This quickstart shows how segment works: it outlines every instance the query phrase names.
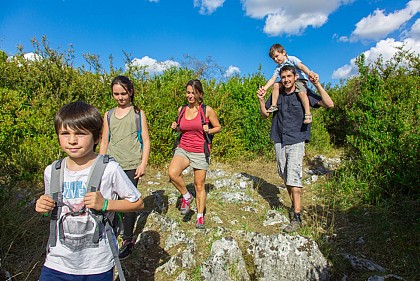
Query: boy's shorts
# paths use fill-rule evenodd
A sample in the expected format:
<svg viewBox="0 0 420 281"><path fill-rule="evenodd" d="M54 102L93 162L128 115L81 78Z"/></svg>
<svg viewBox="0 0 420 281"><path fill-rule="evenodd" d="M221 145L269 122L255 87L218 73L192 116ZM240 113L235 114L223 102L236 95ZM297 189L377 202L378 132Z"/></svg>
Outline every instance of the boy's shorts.
<svg viewBox="0 0 420 281"><path fill-rule="evenodd" d="M202 170L208 170L209 164L206 160L205 154L203 153L197 153L189 152L181 148L177 147L175 150L174 156L180 156L189 160L190 164L190 165L193 169Z"/></svg>
<svg viewBox="0 0 420 281"><path fill-rule="evenodd" d="M302 92L307 93L307 82L308 84L307 80L299 79L297 80L296 80L295 84L296 88L296 92Z"/></svg>
<svg viewBox="0 0 420 281"><path fill-rule="evenodd" d="M307 93L307 91L308 81L303 79L299 79L295 81L295 84L296 88L295 92L300 92ZM281 82L275 82L278 83L280 90L282 89L283 85Z"/></svg>
<svg viewBox="0 0 420 281"><path fill-rule="evenodd" d="M303 158L305 154L304 150L305 148L305 142L302 142L294 144L281 146L283 145L280 143L275 143L276 158L277 162L278 172L280 176L285 182L286 186L297 187L302 187L302 168Z"/></svg>
<svg viewBox="0 0 420 281"><path fill-rule="evenodd" d="M64 280L79 281L112 281L113 279L113 274L114 269L112 268L108 271L103 273L87 275L76 275L63 273L59 271L43 266L41 270L41 274L39 280L40 281Z"/></svg>

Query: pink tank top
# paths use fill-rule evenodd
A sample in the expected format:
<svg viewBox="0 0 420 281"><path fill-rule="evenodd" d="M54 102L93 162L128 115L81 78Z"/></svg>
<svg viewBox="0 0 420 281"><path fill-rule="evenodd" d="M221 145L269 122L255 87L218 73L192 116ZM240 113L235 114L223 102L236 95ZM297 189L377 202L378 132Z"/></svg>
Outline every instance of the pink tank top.
<svg viewBox="0 0 420 281"><path fill-rule="evenodd" d="M179 145L179 147L189 152L198 153L204 153L204 133L203 129L200 114L203 113L198 112L197 116L191 120L187 120L184 114L179 122L180 129L182 133L181 139Z"/></svg>

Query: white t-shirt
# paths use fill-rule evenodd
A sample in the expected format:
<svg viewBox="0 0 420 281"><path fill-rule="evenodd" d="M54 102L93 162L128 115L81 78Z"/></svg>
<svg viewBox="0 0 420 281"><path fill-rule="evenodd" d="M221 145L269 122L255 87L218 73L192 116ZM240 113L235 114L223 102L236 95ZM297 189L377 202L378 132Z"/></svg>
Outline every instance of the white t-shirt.
<svg viewBox="0 0 420 281"><path fill-rule="evenodd" d="M63 232L65 236L63 243L58 239L59 231L57 227L57 242L55 247L50 247L46 257L45 266L52 269L68 274L85 275L97 274L105 272L109 270L114 266L114 262L110 246L104 230L102 237L98 243L93 243L92 238L96 224L95 220L90 216L86 214L79 216L67 216L63 221ZM141 196L140 192L134 186L117 162L111 160L106 167L101 182L100 191L105 199L112 199L123 198L131 202L136 202ZM64 159L61 167L64 168L63 193L63 205L60 219L68 212L70 207L73 211L78 211L84 206L83 199L87 191L86 187L86 183L91 167L85 169L80 171L71 171L66 168ZM50 165L44 170L45 193L50 195L50 182L52 165ZM110 243L116 243L116 239Z"/></svg>

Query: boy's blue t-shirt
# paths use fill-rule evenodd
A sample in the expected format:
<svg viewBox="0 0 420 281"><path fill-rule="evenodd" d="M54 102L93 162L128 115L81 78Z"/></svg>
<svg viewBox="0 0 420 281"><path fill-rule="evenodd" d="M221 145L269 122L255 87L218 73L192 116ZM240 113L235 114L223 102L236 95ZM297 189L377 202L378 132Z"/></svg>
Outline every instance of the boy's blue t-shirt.
<svg viewBox="0 0 420 281"><path fill-rule="evenodd" d="M308 76L302 71L298 68L298 64L301 63L301 60L294 56L287 56L287 58L285 62L281 64L278 64L273 73L273 76L280 77L280 71L283 66L289 65L295 67L295 68L300 80L304 80L309 81Z"/></svg>

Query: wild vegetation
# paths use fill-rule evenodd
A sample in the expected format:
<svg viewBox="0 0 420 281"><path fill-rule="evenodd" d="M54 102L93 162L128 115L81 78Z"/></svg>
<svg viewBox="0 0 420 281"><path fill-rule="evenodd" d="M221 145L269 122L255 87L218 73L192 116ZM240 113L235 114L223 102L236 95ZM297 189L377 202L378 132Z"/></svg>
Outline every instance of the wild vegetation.
<svg viewBox="0 0 420 281"><path fill-rule="evenodd" d="M0 159L0 269L10 272L15 280L29 280L42 264L46 233L38 227L42 220L33 210L34 199L42 192L43 169L55 159L62 157L53 128L53 116L61 106L71 101L82 100L95 106L103 113L115 105L111 98L109 84L114 75L124 74L134 79L136 92L135 103L147 113L152 147L150 167L163 168L169 161L175 136L169 125L176 116L177 108L185 102L185 85L188 80L198 78L204 83L205 102L215 108L224 131L215 137L211 156L217 161L225 163L250 162L258 160L273 161L274 154L269 136L270 120L263 120L260 116L255 94L257 88L266 81L260 71L246 77L235 76L224 79L212 79L211 72L218 69L210 62L199 62L191 58L180 68L171 68L158 75L151 75L145 69L130 65L130 58L127 54L127 69L114 69L111 56L109 72L102 68L98 55L85 54L86 65L74 67L74 50L60 51L51 49L45 37L41 42L33 41L36 55L35 60L25 60L22 46L12 58L0 51ZM402 277L412 280L420 278L417 266L419 262L419 181L420 105L420 57L401 48L390 61L379 60L369 65L361 55L357 61L360 75L349 79L336 86L325 85L335 103L334 110L315 110L312 137L307 149L307 155L321 154L334 155L339 151L343 161L342 167L325 182L314 188L322 199L322 211L312 210L315 215L306 235L313 237L333 264L334 276L338 279L349 270L337 254L337 249L343 247L348 239L357 239L358 235L370 235L379 239L364 250L385 261ZM324 237L348 229L335 243L325 243Z"/></svg>

